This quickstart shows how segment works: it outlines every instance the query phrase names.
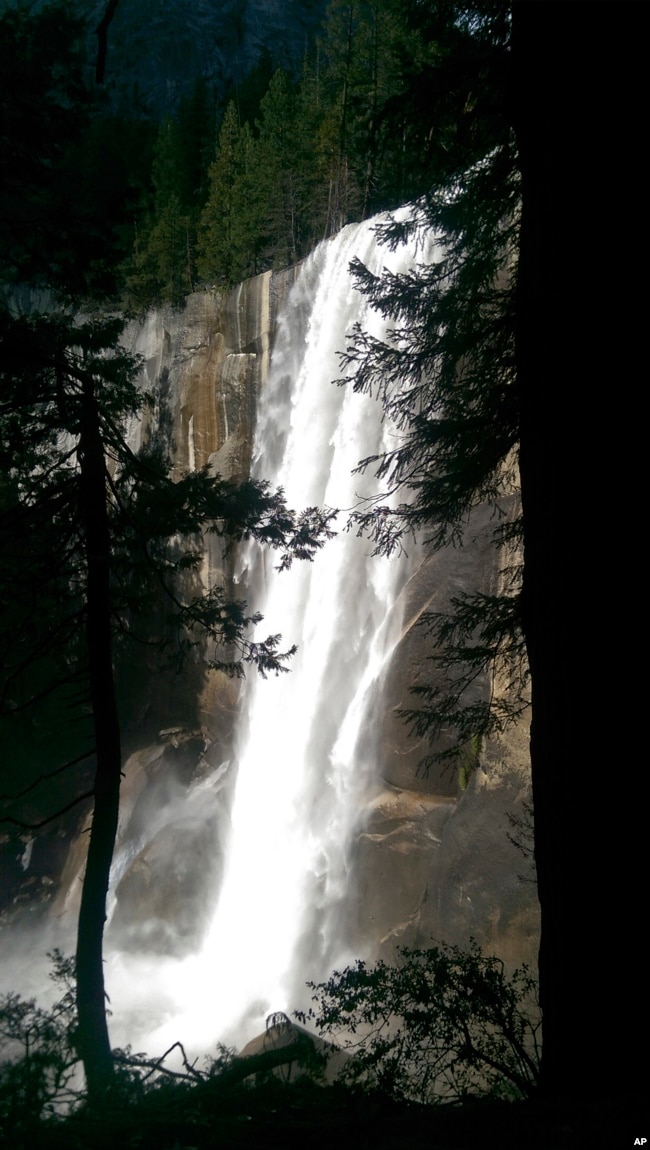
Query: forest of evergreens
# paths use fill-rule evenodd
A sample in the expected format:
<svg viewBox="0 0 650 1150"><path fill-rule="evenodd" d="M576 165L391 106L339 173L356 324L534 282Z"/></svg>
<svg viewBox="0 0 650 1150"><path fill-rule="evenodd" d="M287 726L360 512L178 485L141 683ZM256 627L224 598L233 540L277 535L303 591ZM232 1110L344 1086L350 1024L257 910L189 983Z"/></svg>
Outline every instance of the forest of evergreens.
<svg viewBox="0 0 650 1150"><path fill-rule="evenodd" d="M299 77L273 70L268 54L222 105L217 107L205 83L198 77L191 97L182 100L177 112L158 126L151 147L151 169L139 199L133 251L125 262L127 299L138 307L162 301L178 302L198 285L227 285L267 269L297 262L320 240L334 234L345 224L399 204L424 191L431 175L426 136L426 106L418 106L415 80L430 68L439 51L433 15L393 0L351 4L333 0L320 39L305 56Z"/></svg>
<svg viewBox="0 0 650 1150"><path fill-rule="evenodd" d="M264 50L255 69L218 98L210 82L198 75L191 90L161 122L137 100L129 113L115 111L99 85L92 92L80 90L82 30L71 17L65 29L51 22L49 33L59 40L68 76L75 61L76 98L86 117L85 126L66 144L56 133L56 209L64 245L71 208L85 232L84 281L68 285L95 295L111 294L136 311L161 302L179 303L195 288L206 285L226 286L264 270L297 262L318 242L350 222L397 205L424 191L433 178L426 98L426 75L440 65L440 29L444 21L436 10L395 0L347 3L332 0L318 41L306 50L299 75L275 69L270 54ZM30 102L34 132L39 98L39 57L34 57ZM7 62L6 81L11 82L16 56ZM22 92L30 76L13 77ZM22 262L22 275L35 272Z"/></svg>
<svg viewBox="0 0 650 1150"><path fill-rule="evenodd" d="M226 287L258 272L298 262L320 241L346 225L422 195L440 178L443 153L476 155L476 143L459 120L466 77L457 73L458 45L472 44L446 5L422 5L412 0L331 0L319 36L305 52L298 75L275 69L269 52L263 51L254 70L220 94L201 74L163 120L138 97L126 113L100 85L88 85L87 30L70 6L64 21L46 12L28 38L24 18L4 17L14 29L3 50L3 88L6 93L5 201L3 277L62 289L75 298L110 300L138 313L158 303L180 304L189 292L201 287ZM42 89L49 61L59 56L58 87L49 124L41 113L52 93ZM26 170L21 147L13 160L13 132L18 129L30 155L41 149L40 171ZM436 132L431 131L431 100L436 101ZM54 233L58 250L51 259Z"/></svg>

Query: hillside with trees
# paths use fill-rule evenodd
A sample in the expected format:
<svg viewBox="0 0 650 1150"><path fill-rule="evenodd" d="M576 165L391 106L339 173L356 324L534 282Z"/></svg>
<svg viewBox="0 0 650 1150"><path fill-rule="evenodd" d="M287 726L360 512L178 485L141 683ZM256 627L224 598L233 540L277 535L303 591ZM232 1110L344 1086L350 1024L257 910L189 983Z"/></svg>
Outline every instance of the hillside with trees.
<svg viewBox="0 0 650 1150"><path fill-rule="evenodd" d="M315 42L306 45L299 72L275 68L267 51L250 72L224 91L201 74L162 119L139 98L126 107L112 95L110 67L119 66L109 53L101 84L88 88L87 31L69 8L67 28L50 28L62 59L74 41L77 64L70 108L85 109L85 125L60 155L51 177L58 181L56 209L60 246L74 226L67 220L74 203L75 228L85 231L88 250L83 261L84 282L72 282L69 266L67 286L79 296L109 298L140 310L157 303L181 304L187 294L205 284L223 287L270 268L297 262L320 241L346 225L425 193L435 173L435 158L423 93L440 64L442 19L436 13L398 0L340 2L333 0ZM37 139L44 121L37 123L39 79L14 73L21 56L11 56L7 40L5 76L14 93L9 108L29 90L32 121L20 129ZM51 279L53 270L27 265L23 252L21 275ZM44 148L64 146L57 122ZM110 48L115 11L103 31ZM29 66L38 69L44 62L35 55Z"/></svg>
<svg viewBox="0 0 650 1150"><path fill-rule="evenodd" d="M431 148L417 90L436 63L439 44L435 18L395 0L331 4L318 43L306 52L299 77L279 69L271 73L267 56L223 107L211 108L216 131L209 132L208 95L200 80L191 99L182 101L177 113L160 124L154 148L149 202L142 202L133 257L127 265L127 294L139 307L155 302L178 302L198 284L227 285L264 270L297 262L322 239L332 235L349 222L363 219L426 191L431 175Z"/></svg>

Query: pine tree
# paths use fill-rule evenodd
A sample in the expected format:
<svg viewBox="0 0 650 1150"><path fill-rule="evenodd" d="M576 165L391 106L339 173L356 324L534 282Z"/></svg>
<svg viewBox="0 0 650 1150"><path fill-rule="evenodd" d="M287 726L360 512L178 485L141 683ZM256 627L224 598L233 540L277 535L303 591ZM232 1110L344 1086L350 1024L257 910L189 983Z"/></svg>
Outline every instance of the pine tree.
<svg viewBox="0 0 650 1150"><path fill-rule="evenodd" d="M173 118L167 118L160 126L155 144L152 169L153 201L148 217L136 236L131 268L127 278L127 290L132 301L144 308L156 303L169 302L179 305L193 288L195 233L192 207L185 202L192 196L188 189L188 173L179 125Z"/></svg>
<svg viewBox="0 0 650 1150"><path fill-rule="evenodd" d="M76 967L80 1049L92 1098L98 1098L112 1080L112 1061L105 1014L102 950L106 895L117 824L121 770L120 731L113 668L113 628L142 637L146 616L136 608L152 578L165 588L172 617L170 628L186 646L197 643L197 632L211 638L221 652L212 665L236 675L250 662L264 674L281 670L288 654L278 652L278 636L254 643L246 633L260 619L242 603L228 601L222 587L188 598L175 581L174 574L199 567L203 554L196 541L206 527L231 540L251 537L284 550L284 564L296 556L309 557L326 534L326 523L315 511L298 518L287 508L282 495L251 481L239 486L201 472L174 483L157 456L133 457L124 439L120 423L141 404L134 380L134 363L118 348L119 321L72 323L65 315L17 320L4 313L2 328L3 396L0 419L12 453L4 459L8 481L0 524L3 545L17 538L30 541L45 526L39 541L17 557L15 547L4 547L0 583L10 622L5 636L11 657L4 673L5 720L11 726L16 710L13 689L22 689L21 709L39 702L38 686L29 699L30 682L51 667L51 656L58 651L75 685L74 707L91 706L96 767L92 793L94 808L80 910ZM32 634L29 602L49 604L63 584L67 609L55 611L55 630ZM140 568L138 595L130 595L128 573L135 561ZM47 570L52 537L57 538L60 561ZM17 826L29 826L13 812L3 817ZM44 687L57 693L62 684L57 681Z"/></svg>
<svg viewBox="0 0 650 1150"><path fill-rule="evenodd" d="M197 232L200 214L207 194L207 167L213 132L213 110L205 82L198 77L191 96L182 100L176 115L167 117L159 126L153 150L151 173L151 194L142 196L132 253L127 272L127 295L131 303L141 308L166 301L178 306L195 287Z"/></svg>
<svg viewBox="0 0 650 1150"><path fill-rule="evenodd" d="M472 670L506 654L529 664L532 702L531 754L537 876L542 918L539 970L544 1039L540 1087L549 1096L600 1102L613 1097L632 1115L642 1095L644 1029L628 1023L644 1008L646 992L635 916L617 924L610 945L598 932L604 890L630 886L637 905L640 832L619 819L608 820L606 848L594 841L603 816L595 764L606 772L621 755L615 740L603 737L602 697L585 671L594 659L594 602L605 611L598 638L618 666L622 644L606 636L608 607L622 592L621 578L605 578L593 549L599 534L591 511L607 443L607 464L617 475L619 458L604 416L598 414L598 432L585 435L584 422L596 388L605 396L613 378L630 378L634 333L605 292L599 230L623 199L617 182L635 155L634 107L638 105L637 36L610 6L592 6L586 26L581 9L536 4L435 6L430 11L439 28L436 67L426 69L434 186L414 207L411 219L395 221L379 229L386 244L431 228L440 235L441 259L404 276L373 276L357 264L358 285L394 324L393 343L384 346L360 331L346 355L356 387L376 394L397 421L400 432L394 451L368 461L404 499L396 511L381 505L358 511L354 522L388 552L411 530L420 530L437 547L460 542L468 515L477 502L488 500L498 517L503 489L521 473L523 515L513 531L523 545L523 563L504 600L460 599L454 619L432 621L437 640L453 644L441 657L460 670L457 699L425 698L417 729L435 734L439 721L492 722L489 713L463 708L462 688ZM623 133L624 148L610 135L607 172L597 181L594 166L604 121ZM619 91L603 84L601 61L625 65L627 79ZM513 535L495 519L497 542ZM608 699L609 715L618 713L615 687Z"/></svg>
<svg viewBox="0 0 650 1150"><path fill-rule="evenodd" d="M259 135L257 145L260 162L268 239L266 247L267 257L274 266L284 266L296 262L302 253L305 208L304 163L296 111L296 100L287 75L279 69L272 77L268 90L260 103L260 119L257 124Z"/></svg>
<svg viewBox="0 0 650 1150"><path fill-rule="evenodd" d="M326 58L322 86L324 92L323 109L324 113L319 141L321 150L327 157L327 213L324 235L332 235L353 218L360 208L361 192L350 157L350 92L353 81L355 29L359 3L335 1L329 6L324 41Z"/></svg>
<svg viewBox="0 0 650 1150"><path fill-rule="evenodd" d="M203 205L207 194L207 173L214 145L215 121L214 101L210 94L206 81L201 77L197 77L191 94L181 100L176 118L179 139L178 148L182 186L178 189L179 197L184 208L196 214Z"/></svg>
<svg viewBox="0 0 650 1150"><path fill-rule="evenodd" d="M351 518L356 528L370 536L378 553L391 554L409 534L420 532L434 549L460 544L471 511L486 502L493 510L497 546L517 538L517 526L502 516L501 505L515 489L518 415L514 368L513 298L519 186L513 146L504 108L496 106L508 29L504 8L496 10L476 31L462 35L452 19L448 31L455 52L442 62L438 85L456 83L457 52L470 82L473 112L488 129L449 152L445 144L451 119L462 129L463 105L452 98L439 110L438 186L416 203L409 217L377 226L379 240L391 248L413 235L423 242L431 232L440 237L439 256L434 262L401 275L372 276L358 261L353 265L359 287L380 312L395 323L392 341L387 345L358 330L343 360L355 389L377 396L399 431L397 446L382 456L362 461L359 468L373 467L390 490L404 491L405 499L394 510L360 507ZM403 714L419 738L430 738L433 750L425 765L437 758L464 755L494 730L499 730L525 707L527 671L518 612L521 567L509 564L502 594L466 596L455 600L452 618L425 615L422 620L431 637L436 663L449 673L449 689L425 685L417 688L417 703ZM467 702L473 683L495 665L511 679L511 691ZM443 751L436 749L441 732L456 729L456 742Z"/></svg>
<svg viewBox="0 0 650 1150"><path fill-rule="evenodd" d="M414 79L420 75L435 52L434 37L422 12L410 5L394 0L332 0L321 44L322 138L328 140L329 162L330 218L327 235L352 218L364 218L387 206L395 206L424 188L421 166L421 147L415 141L424 110L414 102L408 114L399 111L399 102L412 90ZM413 166L415 179L410 178L409 168Z"/></svg>
<svg viewBox="0 0 650 1150"><path fill-rule="evenodd" d="M240 125L235 103L231 101L227 106L220 129L215 158L208 172L209 189L207 201L201 215L197 243L199 276L205 282L233 283L257 271L257 256L263 241L263 183L258 171L255 143L248 124Z"/></svg>

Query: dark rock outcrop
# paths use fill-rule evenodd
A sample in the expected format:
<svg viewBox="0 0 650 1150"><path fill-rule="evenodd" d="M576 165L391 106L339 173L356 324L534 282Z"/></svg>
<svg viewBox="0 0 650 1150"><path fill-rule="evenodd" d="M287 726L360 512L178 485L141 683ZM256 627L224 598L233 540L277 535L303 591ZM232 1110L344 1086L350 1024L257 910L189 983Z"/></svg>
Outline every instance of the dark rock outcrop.
<svg viewBox="0 0 650 1150"><path fill-rule="evenodd" d="M259 62L264 52L269 54L275 66L298 73L308 44L312 42L320 25L326 6L325 0L223 0L217 3L193 0L139 0L137 5L122 3L117 5L107 30L104 88L115 110L133 110L134 100L159 117L175 111L181 98L190 96L197 76L203 77L220 103L241 82ZM95 32L106 13L106 0L94 0L84 6L89 35L89 56L94 61L97 43Z"/></svg>

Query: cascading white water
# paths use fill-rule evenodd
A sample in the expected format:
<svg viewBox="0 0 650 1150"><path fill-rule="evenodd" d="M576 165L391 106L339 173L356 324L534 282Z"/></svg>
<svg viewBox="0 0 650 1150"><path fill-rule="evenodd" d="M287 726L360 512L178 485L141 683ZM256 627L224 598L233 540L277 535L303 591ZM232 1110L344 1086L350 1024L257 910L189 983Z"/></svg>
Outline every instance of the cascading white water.
<svg viewBox="0 0 650 1150"><path fill-rule="evenodd" d="M340 912L348 891L349 847L375 773L378 735L373 713L378 684L402 623L395 603L408 573L408 560L371 558L369 543L346 531L343 513L338 534L311 563L295 562L290 572L277 572L273 553L249 547L240 577L250 602L264 614L263 635L281 632L284 646L299 645L289 672L262 682L253 672L247 680L236 750L237 775L225 872L212 924L201 954L166 967L167 994L172 1003L169 1022L151 1039L150 1049L180 1037L194 1049L207 1048L216 1040L242 1042L261 1030L268 1012L293 1009L305 1000L305 980L326 976L334 964L351 958L340 930ZM351 474L360 459L379 452L395 441L377 402L331 382L341 375L339 358L355 322L379 337L386 337L384 322L352 285L348 263L357 255L372 269L402 270L414 261L406 246L393 253L378 247L371 223L346 227L336 238L321 245L303 266L280 321L268 381L259 402L253 474L285 489L289 505L297 509L312 505L349 509L375 489L375 477Z"/></svg>

